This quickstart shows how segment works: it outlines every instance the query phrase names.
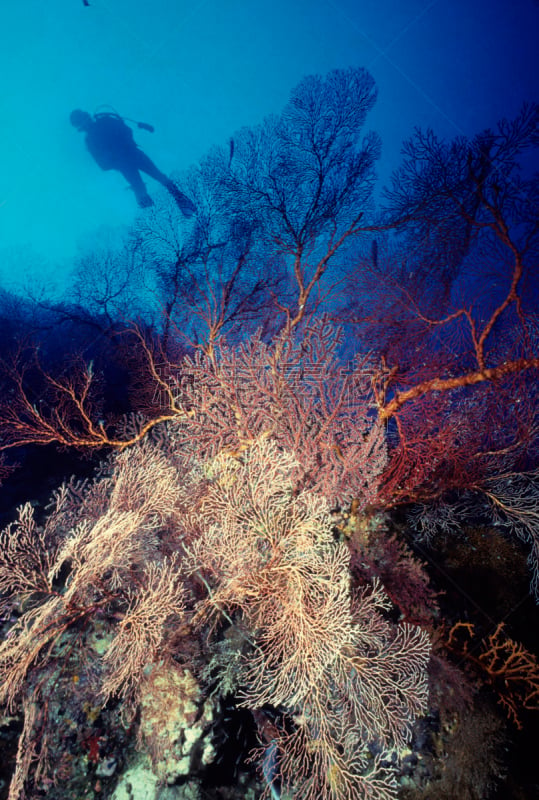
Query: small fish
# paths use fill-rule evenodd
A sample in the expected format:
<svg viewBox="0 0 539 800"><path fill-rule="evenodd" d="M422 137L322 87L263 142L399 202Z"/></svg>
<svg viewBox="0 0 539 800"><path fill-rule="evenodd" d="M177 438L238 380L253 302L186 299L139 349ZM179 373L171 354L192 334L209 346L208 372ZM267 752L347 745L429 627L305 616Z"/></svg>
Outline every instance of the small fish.
<svg viewBox="0 0 539 800"><path fill-rule="evenodd" d="M378 266L378 249L377 240L373 239L371 246L371 256L373 265L376 269Z"/></svg>

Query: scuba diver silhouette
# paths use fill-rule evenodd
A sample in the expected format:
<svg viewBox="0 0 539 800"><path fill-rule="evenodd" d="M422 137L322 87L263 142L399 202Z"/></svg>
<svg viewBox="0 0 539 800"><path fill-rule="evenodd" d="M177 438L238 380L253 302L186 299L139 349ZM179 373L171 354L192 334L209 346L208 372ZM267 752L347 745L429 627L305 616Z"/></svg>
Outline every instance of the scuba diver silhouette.
<svg viewBox="0 0 539 800"><path fill-rule="evenodd" d="M118 114L109 112L92 115L85 111L77 109L70 114L70 122L78 131L86 133L86 147L98 165L102 170L115 170L121 173L133 189L139 207L146 208L154 204L139 173L145 173L163 185L170 193L185 216L192 216L196 211L194 204L179 190L174 182L158 169L148 156L137 146L131 129ZM138 127L153 132L152 126L142 123L137 123Z"/></svg>

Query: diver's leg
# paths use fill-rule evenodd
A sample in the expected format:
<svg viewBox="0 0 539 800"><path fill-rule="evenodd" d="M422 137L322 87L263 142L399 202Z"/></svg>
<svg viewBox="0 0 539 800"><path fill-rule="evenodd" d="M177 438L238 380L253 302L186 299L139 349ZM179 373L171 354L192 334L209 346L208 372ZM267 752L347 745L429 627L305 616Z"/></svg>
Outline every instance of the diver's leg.
<svg viewBox="0 0 539 800"><path fill-rule="evenodd" d="M142 150L137 150L135 158L136 165L136 169L145 173L160 183L168 189L168 184L172 182L165 174L161 172L148 156Z"/></svg>
<svg viewBox="0 0 539 800"><path fill-rule="evenodd" d="M154 205L152 198L148 194L144 183L139 172L136 168L129 166L119 170L130 185L134 192L139 207L144 208Z"/></svg>
<svg viewBox="0 0 539 800"><path fill-rule="evenodd" d="M196 212L196 208L186 195L181 192L170 178L160 171L147 155L143 151L138 151L136 164L138 169L152 177L164 186L172 196L180 209L185 216L191 216Z"/></svg>

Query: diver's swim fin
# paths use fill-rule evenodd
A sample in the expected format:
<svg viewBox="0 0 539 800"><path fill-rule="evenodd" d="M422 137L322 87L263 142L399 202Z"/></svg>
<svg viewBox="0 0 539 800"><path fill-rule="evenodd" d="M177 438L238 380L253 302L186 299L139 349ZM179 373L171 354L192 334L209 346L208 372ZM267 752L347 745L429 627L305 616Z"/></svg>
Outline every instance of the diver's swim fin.
<svg viewBox="0 0 539 800"><path fill-rule="evenodd" d="M176 202L179 208L184 215L184 216L189 217L193 216L197 211L196 207L188 197L179 190L175 184L171 181L167 187L170 193Z"/></svg>
<svg viewBox="0 0 539 800"><path fill-rule="evenodd" d="M175 197L176 202L178 206L184 215L184 216L189 217L193 216L197 210L195 205L184 195L180 198Z"/></svg>
<svg viewBox="0 0 539 800"><path fill-rule="evenodd" d="M154 202L152 198L147 194L137 196L137 203L140 208L147 208L153 206Z"/></svg>

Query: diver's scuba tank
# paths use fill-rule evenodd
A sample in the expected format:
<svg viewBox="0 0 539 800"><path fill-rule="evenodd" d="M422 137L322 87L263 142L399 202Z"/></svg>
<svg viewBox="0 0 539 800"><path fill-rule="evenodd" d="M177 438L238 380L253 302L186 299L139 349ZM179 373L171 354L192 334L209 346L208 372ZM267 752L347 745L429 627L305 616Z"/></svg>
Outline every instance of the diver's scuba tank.
<svg viewBox="0 0 539 800"><path fill-rule="evenodd" d="M94 113L94 117L104 116L105 115L114 116L123 121L130 122L134 124L140 129L153 133L155 129L153 125L143 122L137 121L133 119L126 117L120 115L112 106L108 105L100 105ZM100 111L100 109L112 109L109 111Z"/></svg>

